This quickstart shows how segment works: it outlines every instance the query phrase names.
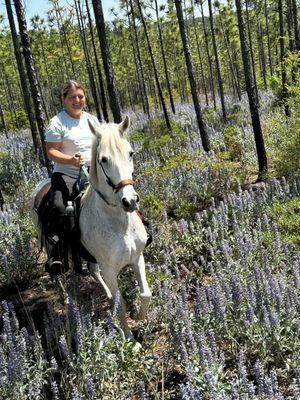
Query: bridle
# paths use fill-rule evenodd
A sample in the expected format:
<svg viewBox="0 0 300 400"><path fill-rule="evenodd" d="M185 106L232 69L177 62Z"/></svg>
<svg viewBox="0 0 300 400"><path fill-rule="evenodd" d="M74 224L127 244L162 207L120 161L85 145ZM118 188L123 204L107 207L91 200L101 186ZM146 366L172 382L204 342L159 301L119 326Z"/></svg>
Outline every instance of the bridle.
<svg viewBox="0 0 300 400"><path fill-rule="evenodd" d="M100 165L103 173L106 179L107 184L113 189L116 194L122 187L129 185L133 185L133 187L135 183L133 180L129 179L122 180L117 184L115 185L107 174L101 162L97 159L98 164Z"/></svg>
<svg viewBox="0 0 300 400"><path fill-rule="evenodd" d="M113 183L111 179L107 174L101 162L97 159L98 164L100 165L103 173L106 179L106 182L114 191L116 193L122 188L128 185L130 185L134 186L135 182L131 179L125 179L116 184ZM89 179L89 173L86 167L84 165L80 167L82 168L81 169L89 181L90 184L94 190L99 196L102 200L103 199L106 204L115 207L118 205L110 203L102 193L96 188L93 185Z"/></svg>

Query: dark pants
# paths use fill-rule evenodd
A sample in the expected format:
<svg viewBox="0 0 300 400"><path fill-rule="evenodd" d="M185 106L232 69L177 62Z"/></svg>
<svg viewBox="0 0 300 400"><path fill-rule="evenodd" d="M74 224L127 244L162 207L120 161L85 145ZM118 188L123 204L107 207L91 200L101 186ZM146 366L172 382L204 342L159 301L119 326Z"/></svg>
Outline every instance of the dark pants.
<svg viewBox="0 0 300 400"><path fill-rule="evenodd" d="M46 238L46 245L49 258L46 264L46 268L51 272L51 264L56 261L63 261L63 254L66 252L69 245L73 248L73 238L74 218L67 216L65 211L67 204L71 197L76 179L60 173L53 173L51 180L51 186L50 193L44 216L44 231Z"/></svg>

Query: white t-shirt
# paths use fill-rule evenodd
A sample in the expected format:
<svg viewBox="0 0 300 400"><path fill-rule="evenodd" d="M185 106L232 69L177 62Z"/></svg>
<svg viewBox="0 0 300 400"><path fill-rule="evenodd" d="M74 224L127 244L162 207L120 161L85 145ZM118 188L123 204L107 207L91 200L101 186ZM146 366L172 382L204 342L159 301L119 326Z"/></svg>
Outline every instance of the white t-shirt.
<svg viewBox="0 0 300 400"><path fill-rule="evenodd" d="M62 142L62 146L59 150L63 153L72 156L79 152L83 157L88 167L91 161L91 151L92 141L94 136L88 124L88 118L94 124L99 124L98 119L87 112L83 112L82 116L78 119L72 118L66 111L62 111L52 118L45 132L45 142L54 143ZM65 174L71 177L77 178L79 172L79 168L71 165L55 163L53 172L57 172Z"/></svg>

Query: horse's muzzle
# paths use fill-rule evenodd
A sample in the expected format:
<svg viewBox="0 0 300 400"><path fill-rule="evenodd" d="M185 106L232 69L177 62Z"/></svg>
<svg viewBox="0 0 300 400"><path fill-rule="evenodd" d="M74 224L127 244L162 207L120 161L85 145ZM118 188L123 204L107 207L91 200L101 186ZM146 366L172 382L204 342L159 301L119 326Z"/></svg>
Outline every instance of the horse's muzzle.
<svg viewBox="0 0 300 400"><path fill-rule="evenodd" d="M122 206L124 210L124 211L128 212L132 212L137 209L138 195L137 197L136 195L137 199L135 200L130 200L130 201L124 197L122 199Z"/></svg>

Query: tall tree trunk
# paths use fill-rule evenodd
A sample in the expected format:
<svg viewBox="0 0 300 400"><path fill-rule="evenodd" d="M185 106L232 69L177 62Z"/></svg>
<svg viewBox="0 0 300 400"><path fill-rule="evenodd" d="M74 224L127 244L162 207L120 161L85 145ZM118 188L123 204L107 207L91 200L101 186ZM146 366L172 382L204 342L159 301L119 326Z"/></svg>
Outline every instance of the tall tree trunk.
<svg viewBox="0 0 300 400"><path fill-rule="evenodd" d="M256 74L255 64L253 48L252 41L252 37L250 23L250 19L248 5L248 1L250 0L245 0L246 10L246 14L247 26L249 42L250 55L252 68L253 80L254 83L257 100L257 104L259 105L259 100L257 83Z"/></svg>
<svg viewBox="0 0 300 400"><path fill-rule="evenodd" d="M135 45L134 32L131 13L129 9L129 5L127 0L125 1L127 20L128 18L129 35L130 43L132 50L134 60L135 70L135 78L136 83L137 81L138 91L135 84L132 91L133 93L133 100L128 91L131 107L135 108L134 104L138 104L141 101L144 113L146 113L146 107L145 98L143 90L143 85L141 77L139 64L136 47ZM127 87L131 89L131 85L127 80Z"/></svg>
<svg viewBox="0 0 300 400"><path fill-rule="evenodd" d="M189 44L184 21L181 0L175 0L175 4L176 8L178 22L182 41L186 64L190 85L197 121L201 137L203 147L206 152L210 152L210 144L208 135L203 121L202 114L198 97L196 81L195 76L194 67L191 55Z"/></svg>
<svg viewBox="0 0 300 400"><path fill-rule="evenodd" d="M251 68L249 52L249 46L247 42L243 13L241 4L241 0L235 0L237 12L238 24L244 70L245 81L249 104L256 146L257 155L258 159L258 163L259 169L258 180L263 180L267 172L267 157L265 149L262 131L260 121L259 112Z"/></svg>
<svg viewBox="0 0 300 400"><path fill-rule="evenodd" d="M265 91L267 89L266 72L266 66L265 55L263 39L262 31L262 27L260 21L258 24L257 36L257 40L259 52L259 54L261 62L260 61L261 67L261 75L263 78L264 83L264 87Z"/></svg>
<svg viewBox="0 0 300 400"><path fill-rule="evenodd" d="M284 108L286 116L290 116L290 112L289 107L287 103L288 94L287 83L286 62L285 60L286 54L285 55L284 35L284 28L283 9L282 0L278 0L278 10L279 20L280 36L279 40L280 46L280 59L281 69L282 91L282 99L284 104Z"/></svg>
<svg viewBox="0 0 300 400"><path fill-rule="evenodd" d="M21 0L14 0L14 4L15 6L21 40L27 75L30 85L31 97L34 105L35 115L36 120L39 131L45 165L50 176L51 172L51 168L50 163L47 157L44 138L45 125L42 108L41 101L41 95L39 91L38 82L34 65L34 61L31 53L29 37L27 31L27 26L25 16L24 8Z"/></svg>
<svg viewBox="0 0 300 400"><path fill-rule="evenodd" d="M105 22L103 13L102 2L101 0L92 0L96 23L100 45L104 69L106 78L108 94L109 94L110 106L113 116L115 123L120 123L122 119L121 113L121 109L114 76L113 67L110 56L107 40L105 26Z"/></svg>
<svg viewBox="0 0 300 400"><path fill-rule="evenodd" d="M5 134L8 139L8 131L5 119L3 109L1 101L0 103L0 115L1 123L5 133Z"/></svg>
<svg viewBox="0 0 300 400"><path fill-rule="evenodd" d="M291 0L286 0L286 7L287 5L286 11L286 15L287 27L289 42L289 50L292 52L294 49L294 42L293 33L294 35L293 28L293 24L292 5Z"/></svg>
<svg viewBox="0 0 300 400"><path fill-rule="evenodd" d="M175 114L175 107L171 88L169 74L167 64L164 47L161 24L160 25L159 16L157 0L155 0L155 8L157 23L158 30L159 36L159 40L160 46L163 62L164 69L167 86L169 97L171 108L173 113Z"/></svg>
<svg viewBox="0 0 300 400"><path fill-rule="evenodd" d="M60 36L62 34L64 41L63 47L66 47L67 49L68 54L74 78L77 80L78 76L75 64L73 58L72 50L69 41L67 34L67 33L63 24L63 20L61 14L58 0L53 0L54 6L54 10L56 15L56 19L59 32Z"/></svg>
<svg viewBox="0 0 300 400"><path fill-rule="evenodd" d="M234 65L229 44L228 35L226 31L225 30L223 20L221 13L219 15L219 23L221 28L222 34L224 38L225 46L227 53L229 61L229 68L232 78L233 85L235 89L239 102L241 99L241 92L237 78L235 72Z"/></svg>
<svg viewBox="0 0 300 400"><path fill-rule="evenodd" d="M165 121L167 128L171 130L171 127L169 118L166 105L161 86L156 62L152 48L145 19L143 13L141 5L140 0L136 0L138 7L140 16L144 30L145 35L149 53L154 73L157 90L160 101L163 111Z"/></svg>
<svg viewBox="0 0 300 400"><path fill-rule="evenodd" d="M200 65L200 71L203 89L204 89L206 105L209 106L209 104L207 90L204 74L203 67L202 52L200 42L200 40L197 27L195 15L193 4L193 0L191 0L192 16L193 23L195 34L197 49L198 56Z"/></svg>
<svg viewBox="0 0 300 400"><path fill-rule="evenodd" d="M85 29L82 16L82 12L80 4L80 2L76 0L74 0L76 13L79 27L80 34L82 45L84 51L86 63L86 66L89 78L91 91L94 101L97 117L99 121L102 121L102 118L100 110L99 105L96 86L92 67L90 57L89 51L86 40L86 36Z"/></svg>
<svg viewBox="0 0 300 400"><path fill-rule="evenodd" d="M104 119L107 122L109 122L109 118L108 115L106 98L101 69L99 63L96 47L93 29L88 0L85 1L87 12L89 28L92 44L95 62L98 78L100 90L100 94L102 110Z"/></svg>
<svg viewBox="0 0 300 400"><path fill-rule="evenodd" d="M149 69L147 74L149 85L151 95L155 109L156 110L160 109L159 108L159 106L157 98L155 88L155 84L154 86L151 74L151 72Z"/></svg>
<svg viewBox="0 0 300 400"><path fill-rule="evenodd" d="M4 208L3 206L5 203L4 196L3 196L1 188L0 189L0 209L2 212Z"/></svg>
<svg viewBox="0 0 300 400"><path fill-rule="evenodd" d="M207 63L208 61L210 80L211 92L213 99L214 109L216 109L216 101L215 94L214 79L213 70L211 58L209 50L208 35L207 33L205 20L203 8L203 3L204 2L200 1L201 13L202 21L202 25L204 37L206 53L207 57Z"/></svg>
<svg viewBox="0 0 300 400"><path fill-rule="evenodd" d="M221 73L219 60L217 47L216 43L215 30L214 21L213 17L211 0L208 0L208 1L210 20L211 31L213 48L214 53L216 70L219 89L219 93L221 102L222 114L223 120L226 121L226 111L224 95L223 84Z"/></svg>
<svg viewBox="0 0 300 400"><path fill-rule="evenodd" d="M267 40L268 54L269 67L271 76L273 75L272 57L271 54L271 45L270 36L269 21L267 4L267 0L264 0L264 9L266 25Z"/></svg>
<svg viewBox="0 0 300 400"><path fill-rule="evenodd" d="M150 118L150 109L147 90L146 83L143 66L141 58L141 55L139 41L136 24L135 19L135 15L134 8L132 0L129 0L129 3L131 12L133 29L134 39L136 49L137 53L137 58L139 69L139 73L141 80L141 84L144 101L145 109L146 115L147 113L149 120Z"/></svg>
<svg viewBox="0 0 300 400"><path fill-rule="evenodd" d="M295 42L295 49L296 51L300 51L300 38L298 25L299 21L298 19L297 4L297 0L292 0L293 19L294 32Z"/></svg>

